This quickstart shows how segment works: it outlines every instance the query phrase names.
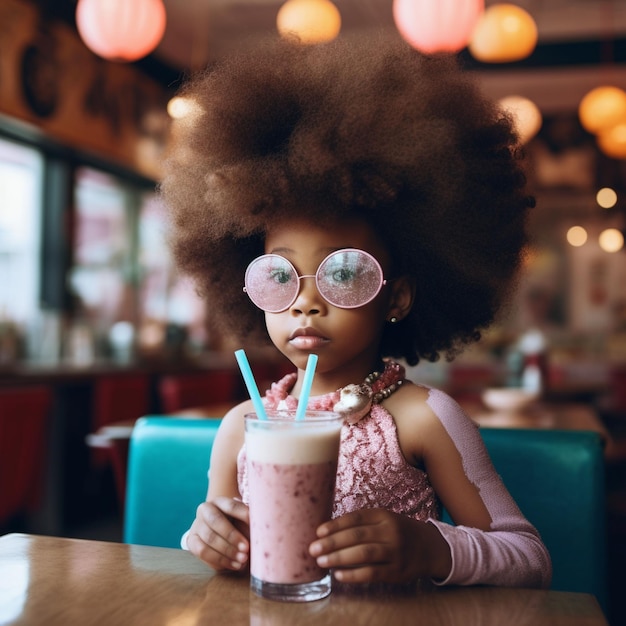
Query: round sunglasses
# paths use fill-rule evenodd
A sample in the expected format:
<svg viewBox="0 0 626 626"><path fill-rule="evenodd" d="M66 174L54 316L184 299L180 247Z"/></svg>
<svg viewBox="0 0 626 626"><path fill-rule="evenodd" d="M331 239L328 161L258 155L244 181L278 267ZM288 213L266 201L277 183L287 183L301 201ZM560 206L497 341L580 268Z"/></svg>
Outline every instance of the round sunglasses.
<svg viewBox="0 0 626 626"><path fill-rule="evenodd" d="M287 310L297 299L300 289L300 281L305 278L315 278L317 288L321 296L333 306L348 309L361 307L373 300L388 281L384 279L382 269L379 263L371 254L359 249L349 248L336 251L328 255L320 264L314 275L298 275L297 271L290 261L278 254L267 254L254 259L249 265L245 273L244 290L255 305L266 312L277 313Z"/></svg>

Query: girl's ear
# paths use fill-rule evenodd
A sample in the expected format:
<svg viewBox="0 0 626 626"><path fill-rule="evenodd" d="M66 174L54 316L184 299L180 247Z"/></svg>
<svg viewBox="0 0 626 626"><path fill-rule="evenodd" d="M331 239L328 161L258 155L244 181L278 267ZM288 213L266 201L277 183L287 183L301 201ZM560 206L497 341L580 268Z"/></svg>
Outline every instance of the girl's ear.
<svg viewBox="0 0 626 626"><path fill-rule="evenodd" d="M387 314L387 321L397 322L403 319L407 316L413 304L415 296L415 284L413 279L408 276L402 276L390 282L392 290L391 297Z"/></svg>

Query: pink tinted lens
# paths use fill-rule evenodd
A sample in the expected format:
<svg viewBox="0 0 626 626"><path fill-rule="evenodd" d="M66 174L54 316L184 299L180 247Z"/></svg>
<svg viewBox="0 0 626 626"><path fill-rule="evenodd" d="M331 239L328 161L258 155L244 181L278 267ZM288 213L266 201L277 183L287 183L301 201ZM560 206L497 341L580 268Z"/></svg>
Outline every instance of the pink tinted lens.
<svg viewBox="0 0 626 626"><path fill-rule="evenodd" d="M384 282L381 266L375 258L362 250L352 249L345 249L333 253L326 258L319 267L316 278L318 289L321 295L330 303L341 308L356 308L364 305L371 301L379 292Z"/></svg>
<svg viewBox="0 0 626 626"><path fill-rule="evenodd" d="M295 299L299 288L299 282L296 271L289 261L283 257L271 254L262 256L256 259L248 266L245 276L245 291L256 306L267 312L280 312L288 308Z"/></svg>

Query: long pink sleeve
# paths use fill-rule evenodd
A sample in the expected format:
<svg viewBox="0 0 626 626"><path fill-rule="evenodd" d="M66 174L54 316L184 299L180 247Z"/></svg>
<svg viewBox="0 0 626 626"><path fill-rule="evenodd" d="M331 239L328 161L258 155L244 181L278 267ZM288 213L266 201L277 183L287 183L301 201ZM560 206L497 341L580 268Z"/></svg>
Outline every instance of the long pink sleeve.
<svg viewBox="0 0 626 626"><path fill-rule="evenodd" d="M461 585L484 584L506 586L546 588L550 585L552 570L550 556L537 531L523 515L501 481L489 457L477 427L452 398L440 391L431 388L428 403L439 418L459 451L467 477L477 488L492 519L491 530L487 532L464 526L455 526L433 519L428 520L437 527L451 548L453 566L448 577L438 584L456 584Z"/></svg>

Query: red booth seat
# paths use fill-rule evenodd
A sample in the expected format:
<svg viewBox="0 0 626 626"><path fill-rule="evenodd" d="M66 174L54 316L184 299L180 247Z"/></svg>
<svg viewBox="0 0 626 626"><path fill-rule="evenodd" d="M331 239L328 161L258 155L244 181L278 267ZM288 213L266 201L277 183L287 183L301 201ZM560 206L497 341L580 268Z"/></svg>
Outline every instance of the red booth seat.
<svg viewBox="0 0 626 626"><path fill-rule="evenodd" d="M237 398L238 385L240 376L235 370L226 370L209 370L201 372L167 375L160 378L159 385L159 393L161 405L161 411L166 414L173 413L185 409L230 402L234 404Z"/></svg>
<svg viewBox="0 0 626 626"><path fill-rule="evenodd" d="M39 507L43 490L48 420L52 403L52 390L43 386L0 389L0 524L8 522L15 516L25 513L34 513Z"/></svg>

